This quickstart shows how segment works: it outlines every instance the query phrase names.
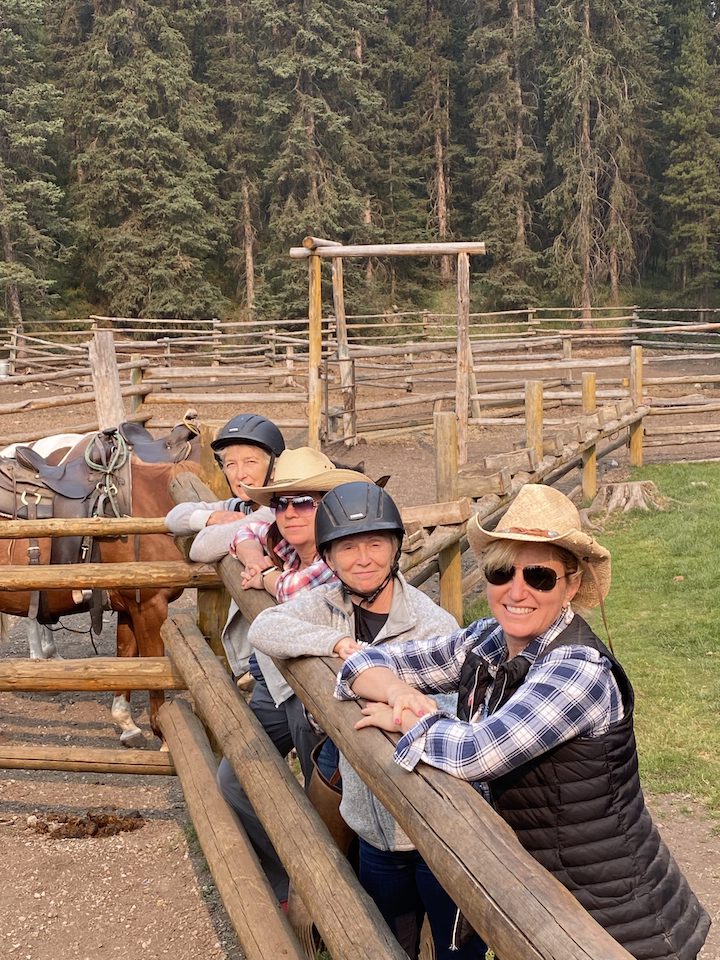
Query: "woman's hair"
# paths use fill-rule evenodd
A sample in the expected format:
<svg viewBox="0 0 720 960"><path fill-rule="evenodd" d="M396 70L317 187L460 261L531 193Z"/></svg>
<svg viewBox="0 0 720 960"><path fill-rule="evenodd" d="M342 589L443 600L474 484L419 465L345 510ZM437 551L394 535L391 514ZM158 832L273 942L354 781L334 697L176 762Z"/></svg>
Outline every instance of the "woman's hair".
<svg viewBox="0 0 720 960"><path fill-rule="evenodd" d="M281 535L276 520L270 527L266 535L266 541L265 552L274 565L281 573L284 569L284 563L282 559L276 552L276 548L279 543L283 539Z"/></svg>
<svg viewBox="0 0 720 960"><path fill-rule="evenodd" d="M501 568L513 566L518 554L527 541L493 540L483 552L482 559L483 568ZM582 567L577 557L573 553L547 542L547 546L562 564L566 574L571 576L577 573L582 573Z"/></svg>

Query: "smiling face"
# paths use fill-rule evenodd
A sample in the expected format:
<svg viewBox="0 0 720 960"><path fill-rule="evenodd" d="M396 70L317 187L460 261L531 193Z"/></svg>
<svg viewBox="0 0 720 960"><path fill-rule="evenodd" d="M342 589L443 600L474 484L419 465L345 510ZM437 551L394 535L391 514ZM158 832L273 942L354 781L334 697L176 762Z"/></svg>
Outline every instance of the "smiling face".
<svg viewBox="0 0 720 960"><path fill-rule="evenodd" d="M281 494L283 498L288 497L287 509L276 509L276 522L281 536L299 552L315 551L315 518L317 506L323 494L318 493L302 492L295 492L290 494ZM309 497L313 498L314 505L310 508L308 504L302 503L296 506L291 502L294 497Z"/></svg>
<svg viewBox="0 0 720 960"><path fill-rule="evenodd" d="M560 614L563 607L569 604L580 586L581 578L579 574L568 574L559 552L550 545L539 543L518 543L517 547L513 546L510 556L500 564L491 547L482 559L486 569L499 566L516 568L508 583L496 586L487 583L487 598L491 613L503 629L511 656L516 655L534 638L548 629ZM531 588L525 581L520 568L537 565L552 569L559 578L552 590L546 591Z"/></svg>
<svg viewBox="0 0 720 960"><path fill-rule="evenodd" d="M384 533L368 533L346 537L332 544L326 557L327 564L351 590L356 589L362 594L369 594L376 590L389 574L397 549L397 539L390 534Z"/></svg>
<svg viewBox="0 0 720 960"><path fill-rule="evenodd" d="M253 487L259 487L264 485L270 461L270 455L260 447L249 444L232 444L222 448L219 452L223 465L224 472L233 495L247 502L250 498L239 484L243 483Z"/></svg>

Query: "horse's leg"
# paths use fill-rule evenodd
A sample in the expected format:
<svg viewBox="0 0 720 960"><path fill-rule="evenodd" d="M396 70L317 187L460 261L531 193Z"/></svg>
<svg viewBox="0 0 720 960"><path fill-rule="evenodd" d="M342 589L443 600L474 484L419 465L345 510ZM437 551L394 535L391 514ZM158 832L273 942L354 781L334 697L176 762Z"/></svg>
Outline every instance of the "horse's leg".
<svg viewBox="0 0 720 960"><path fill-rule="evenodd" d="M57 649L53 630L48 626L40 626L41 651L43 659L64 659Z"/></svg>
<svg viewBox="0 0 720 960"><path fill-rule="evenodd" d="M45 628L33 617L26 618L27 628L27 637L30 659L35 660L41 660L46 659L43 650L43 633Z"/></svg>
<svg viewBox="0 0 720 960"><path fill-rule="evenodd" d="M115 693L113 699L111 713L113 721L120 726L122 732L120 738L122 746L130 747L136 745L145 740L142 731L135 723L132 716L129 691ZM125 611L118 611L117 636L117 656L122 657L136 657L138 653L138 647L131 618Z"/></svg>
<svg viewBox="0 0 720 960"><path fill-rule="evenodd" d="M167 617L168 609L168 597L164 591L158 590L151 593L142 592L140 605L134 602L129 605L138 652L141 657L160 657L164 655L164 647L160 632L161 627ZM149 720L153 732L159 739L163 739L157 720L157 714L164 701L164 691L160 690L149 691Z"/></svg>

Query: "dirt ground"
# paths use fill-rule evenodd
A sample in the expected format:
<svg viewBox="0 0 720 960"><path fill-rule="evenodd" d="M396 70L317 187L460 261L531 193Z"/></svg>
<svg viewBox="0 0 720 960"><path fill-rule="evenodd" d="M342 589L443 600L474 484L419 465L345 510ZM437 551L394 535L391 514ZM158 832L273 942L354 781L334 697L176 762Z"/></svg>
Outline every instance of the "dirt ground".
<svg viewBox="0 0 720 960"><path fill-rule="evenodd" d="M178 782L174 778L88 775L5 770L0 771L0 857L5 865L5 883L0 886L0 960L93 960L97 957L150 960L173 956L174 960L239 960L242 955L193 835ZM24 743L116 746L119 737L110 720L110 694L37 695L0 692L0 736L5 743ZM686 796L656 796L649 799L660 829L715 923L701 960L720 960L720 828L703 807ZM370 476L392 473L388 489L403 506L435 499L434 452L430 432L391 442L363 444L341 455L349 464L363 459ZM61 839L40 830L67 816L83 816L106 811L118 818L143 818L139 829L110 836ZM85 657L114 654L114 618L110 616L94 652L83 617L68 618L56 637L64 657ZM16 416L0 416L0 437L37 425L50 434L68 429L68 412L61 408ZM505 427L477 430L471 439L470 458L509 449L522 436L520 428ZM720 457L718 445L648 448L647 461ZM0 403L74 389L44 384L21 388L0 385ZM28 656L21 620L17 621L0 657ZM147 748L158 747L148 729L146 697L138 696L136 717L147 732ZM705 360L688 366L688 372L715 373L718 368ZM626 464L621 450L603 470L621 472ZM231 416L236 410L215 408L213 420ZM177 604L192 607L194 596L190 590ZM302 442L302 435L290 435L290 446ZM175 416L180 410L176 406L158 415Z"/></svg>

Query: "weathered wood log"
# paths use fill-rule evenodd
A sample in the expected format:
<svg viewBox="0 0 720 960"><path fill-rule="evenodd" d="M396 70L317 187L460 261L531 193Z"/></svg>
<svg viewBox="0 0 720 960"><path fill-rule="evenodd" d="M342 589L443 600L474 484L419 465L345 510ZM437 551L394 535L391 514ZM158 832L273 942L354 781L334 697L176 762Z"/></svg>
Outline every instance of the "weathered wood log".
<svg viewBox="0 0 720 960"><path fill-rule="evenodd" d="M108 536L123 536L137 533L156 534L169 533L164 518L104 518L96 517L79 519L15 520L3 520L0 529L0 539L23 539L62 536L74 537L87 535L95 537Z"/></svg>
<svg viewBox="0 0 720 960"><path fill-rule="evenodd" d="M0 415L18 413L26 411L35 411L95 402L96 396L94 392L84 391L79 391L72 394L24 400L0 405ZM121 388L121 397L130 397L140 395L147 395L149 400L151 388L143 386L130 386ZM123 416L125 420L132 418Z"/></svg>
<svg viewBox="0 0 720 960"><path fill-rule="evenodd" d="M186 689L182 676L166 657L97 657L93 658L53 660L0 659L0 691L78 691L155 690Z"/></svg>
<svg viewBox="0 0 720 960"><path fill-rule="evenodd" d="M458 497L458 439L457 418L453 412L440 412L434 414L435 471L437 496L444 502ZM440 605L452 614L460 624L463 618L462 574L461 555L458 537L438 551ZM442 526L436 529L443 531L457 527ZM464 530L466 524L459 525Z"/></svg>
<svg viewBox="0 0 720 960"><path fill-rule="evenodd" d="M402 508L401 513L404 525L419 521L424 527L433 527L443 525L454 525L466 521L471 515L471 506L468 496L458 500L420 505Z"/></svg>
<svg viewBox="0 0 720 960"><path fill-rule="evenodd" d="M720 429L719 424L684 424L675 426L659 426L645 429L645 438L660 436L672 437L680 434L684 435L710 433L717 433Z"/></svg>
<svg viewBox="0 0 720 960"><path fill-rule="evenodd" d="M402 960L404 953L387 928L374 904L360 886L349 864L341 854L285 762L210 651L190 616L171 617L163 626L162 633L168 653L186 679L198 713L212 731L248 796L303 902L312 908L313 918L332 956L337 960L383 960L387 958ZM233 594L233 583L226 581L229 590Z"/></svg>
<svg viewBox="0 0 720 960"><path fill-rule="evenodd" d="M534 470L538 468L539 458L536 452L528 448L524 449L507 453L490 455L483 458L482 463L485 470L492 472L505 468L509 469L512 474L520 470Z"/></svg>
<svg viewBox="0 0 720 960"><path fill-rule="evenodd" d="M311 250L304 247L290 247L289 256L294 259L304 259L314 255L326 259L337 258L419 256L451 255L461 253L480 255L485 254L485 242L430 242L354 245L318 246Z"/></svg>
<svg viewBox="0 0 720 960"><path fill-rule="evenodd" d="M94 334L88 348L92 381L95 394L95 404L100 430L115 427L125 419L125 412L112 330L98 330Z"/></svg>
<svg viewBox="0 0 720 960"><path fill-rule="evenodd" d="M95 587L124 589L130 588L183 587L210 586L218 583L217 575L212 565L191 563L184 561L140 562L124 563L94 563L41 566L15 565L0 567L0 590L20 591L61 589L71 590Z"/></svg>
<svg viewBox="0 0 720 960"><path fill-rule="evenodd" d="M30 744L11 745L0 743L0 769L21 769L48 770L89 773L133 774L167 776L176 774L173 762L168 752L124 748L108 749L71 746L67 747L47 747Z"/></svg>
<svg viewBox="0 0 720 960"><path fill-rule="evenodd" d="M473 468L467 468L458 475L458 491L460 495L476 499L491 493L500 494L504 493L509 489L511 477L510 470L506 467L494 473L487 475L476 475Z"/></svg>
<svg viewBox="0 0 720 960"><path fill-rule="evenodd" d="M307 404L307 394L294 392L278 393L212 393L205 396L197 393L183 393L163 394L151 391L145 398L145 405L154 404L181 404L190 405L206 402L214 405L221 404L235 404L241 407L248 404L282 403Z"/></svg>
<svg viewBox="0 0 720 960"><path fill-rule="evenodd" d="M414 521L408 524L404 524L406 531L402 541L402 551L408 553L413 552L423 546L427 540L427 531L420 521Z"/></svg>
<svg viewBox="0 0 720 960"><path fill-rule="evenodd" d="M160 708L158 722L171 753L191 818L209 868L247 960L264 960L268 958L289 958L307 960L294 936L258 861L252 845L219 791L216 781L216 763L205 732L186 703L175 701Z"/></svg>

